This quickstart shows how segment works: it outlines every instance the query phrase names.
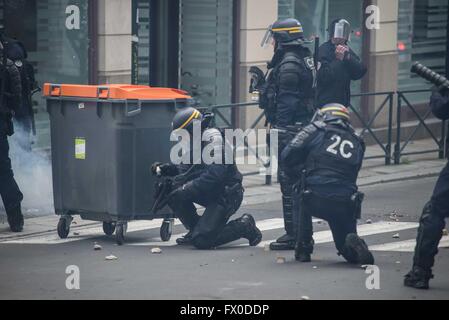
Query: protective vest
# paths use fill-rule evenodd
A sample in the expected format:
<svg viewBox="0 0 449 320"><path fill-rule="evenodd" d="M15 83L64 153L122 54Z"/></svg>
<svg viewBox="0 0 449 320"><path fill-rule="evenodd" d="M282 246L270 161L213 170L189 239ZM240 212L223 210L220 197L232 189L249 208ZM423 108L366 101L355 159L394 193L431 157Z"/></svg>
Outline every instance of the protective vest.
<svg viewBox="0 0 449 320"><path fill-rule="evenodd" d="M307 175L332 177L347 182L356 184L357 176L362 164L364 153L364 142L355 133L352 129L348 128L347 129L336 125L329 125L319 130L324 130L324 136L318 147L314 148L309 155L306 164Z"/></svg>

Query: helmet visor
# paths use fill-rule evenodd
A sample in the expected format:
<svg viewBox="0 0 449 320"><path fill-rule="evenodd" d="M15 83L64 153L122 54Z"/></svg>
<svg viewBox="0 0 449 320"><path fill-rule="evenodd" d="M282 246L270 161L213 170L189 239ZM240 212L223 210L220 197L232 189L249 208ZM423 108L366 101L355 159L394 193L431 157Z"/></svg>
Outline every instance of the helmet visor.
<svg viewBox="0 0 449 320"><path fill-rule="evenodd" d="M268 46L268 45L272 43L273 39L272 25L270 25L267 29L267 30L262 40L260 45L264 48Z"/></svg>
<svg viewBox="0 0 449 320"><path fill-rule="evenodd" d="M342 19L335 24L333 38L342 39L349 41L350 39L351 28L349 22L346 20Z"/></svg>

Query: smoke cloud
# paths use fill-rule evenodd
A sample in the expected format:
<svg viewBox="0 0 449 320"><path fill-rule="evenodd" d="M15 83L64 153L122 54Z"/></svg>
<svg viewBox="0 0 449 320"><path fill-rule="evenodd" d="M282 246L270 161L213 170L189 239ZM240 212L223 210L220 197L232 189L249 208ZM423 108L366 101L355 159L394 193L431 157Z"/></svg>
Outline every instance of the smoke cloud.
<svg viewBox="0 0 449 320"><path fill-rule="evenodd" d="M15 123L15 134L11 137L9 137L10 155L16 181L24 196L22 207L23 214L27 217L41 216L43 215L54 214L51 161L49 153L41 150L31 150L30 145L30 137L27 132L23 130L19 124ZM0 212L4 211L3 203L0 200Z"/></svg>

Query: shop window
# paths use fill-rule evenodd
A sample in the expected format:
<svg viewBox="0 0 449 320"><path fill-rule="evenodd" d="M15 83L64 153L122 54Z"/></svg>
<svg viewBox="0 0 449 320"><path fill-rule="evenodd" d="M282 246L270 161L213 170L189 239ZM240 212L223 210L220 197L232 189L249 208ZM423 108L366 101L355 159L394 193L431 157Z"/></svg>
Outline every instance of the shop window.
<svg viewBox="0 0 449 320"><path fill-rule="evenodd" d="M88 12L88 0L1 0L0 5L0 23L4 25L6 36L18 39L23 42L28 52L28 59L34 66L38 83L41 87L44 82L59 83L88 83ZM34 94L33 99L35 106L35 115L37 134L35 141L35 147L42 148L48 148L50 144L49 120L45 105L45 101L40 94Z"/></svg>
<svg viewBox="0 0 449 320"><path fill-rule="evenodd" d="M413 61L419 61L430 68L439 73L445 74L445 62L447 51L447 16L448 4L447 0L399 0L398 42L399 65L398 84L399 90L406 90L425 89L431 87L426 81L416 75L410 73L410 67ZM428 101L428 94L416 94L409 97L412 102L421 102Z"/></svg>
<svg viewBox="0 0 449 320"><path fill-rule="evenodd" d="M363 18L362 1L346 0L279 0L278 5L278 15L279 19L284 19L293 17L299 20L303 26L306 39L312 39L315 35L319 35L321 43L328 41L328 36L327 29L331 21L338 18L344 18L350 22L353 32L351 36L350 46L360 58L362 54L362 22ZM361 89L361 81L352 81L351 88L352 93L358 93ZM353 98L351 102L357 108L360 103L360 99ZM309 47L313 52L313 44Z"/></svg>

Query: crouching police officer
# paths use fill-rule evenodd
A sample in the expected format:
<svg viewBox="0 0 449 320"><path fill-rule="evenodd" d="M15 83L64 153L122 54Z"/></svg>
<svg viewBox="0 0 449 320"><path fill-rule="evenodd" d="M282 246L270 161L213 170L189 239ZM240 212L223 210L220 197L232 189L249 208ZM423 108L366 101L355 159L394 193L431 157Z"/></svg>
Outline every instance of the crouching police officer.
<svg viewBox="0 0 449 320"><path fill-rule="evenodd" d="M12 119L13 112L21 107L21 99L22 91L20 75L19 71L12 61L6 58L3 45L0 36L0 117L0 195L3 201L7 215L7 219L12 232L22 232L24 222L21 210L21 203L23 196L14 178L9 155L9 150L8 137L14 133Z"/></svg>
<svg viewBox="0 0 449 320"><path fill-rule="evenodd" d="M152 167L152 171L161 175L172 176L190 172L188 181L174 190L169 197L168 204L176 216L189 231L183 238L176 239L178 244L191 244L200 249L210 249L245 237L251 246L256 246L262 240L262 234L256 226L254 218L247 213L235 220L228 222L229 218L238 210L243 199L242 175L233 160L231 164L224 164L225 139L218 129L208 127L208 120L195 108L188 107L181 110L175 115L172 125L174 131L184 129L189 133L191 143L195 144L194 138L207 141L201 143L200 155L206 146L213 152L222 152L222 162L206 164L203 158L200 164L179 164L181 165L155 163ZM197 213L195 203L205 207L205 211L200 217ZM195 125L200 127L198 137L193 134Z"/></svg>
<svg viewBox="0 0 449 320"><path fill-rule="evenodd" d="M298 131L300 127L307 125L310 121L314 113L313 99L316 74L313 57L309 49L304 46L305 42L302 24L297 20L291 18L275 22L267 31L262 44L264 46L269 43L274 44L274 56L268 64L269 75L260 95L260 105L264 110L267 120L278 132L278 160L282 151ZM286 233L270 245L270 250L294 250L295 235L292 210L293 206L292 193L292 187L297 178L287 174L281 162L278 169L278 179L281 188L284 223Z"/></svg>
<svg viewBox="0 0 449 320"><path fill-rule="evenodd" d="M432 271L435 256L438 252L438 245L442 237L445 224L445 218L449 217L449 161L440 174L434 189L431 199L425 206L423 210L419 225L412 270L405 276L404 285L410 287L421 289L429 289L429 280L433 278ZM438 90L434 90L431 98L430 105L435 116L443 120L449 119L449 88L443 87Z"/></svg>
<svg viewBox="0 0 449 320"><path fill-rule="evenodd" d="M320 111L323 120L313 122L298 133L296 137L289 143L282 153L282 160L287 167L291 168L299 164L304 166L301 180L296 189L299 191L300 204L299 209L295 211L298 221L298 232L295 250L295 256L298 261L309 262L313 251L313 232L311 215L326 220L329 224L338 253L344 257L348 262L356 264L374 264L374 259L364 241L357 236L357 220L360 216L361 204L363 196L358 191L356 183L357 177L362 164L365 148L363 140L357 136L349 122L350 116L347 108L339 104L327 104Z"/></svg>

